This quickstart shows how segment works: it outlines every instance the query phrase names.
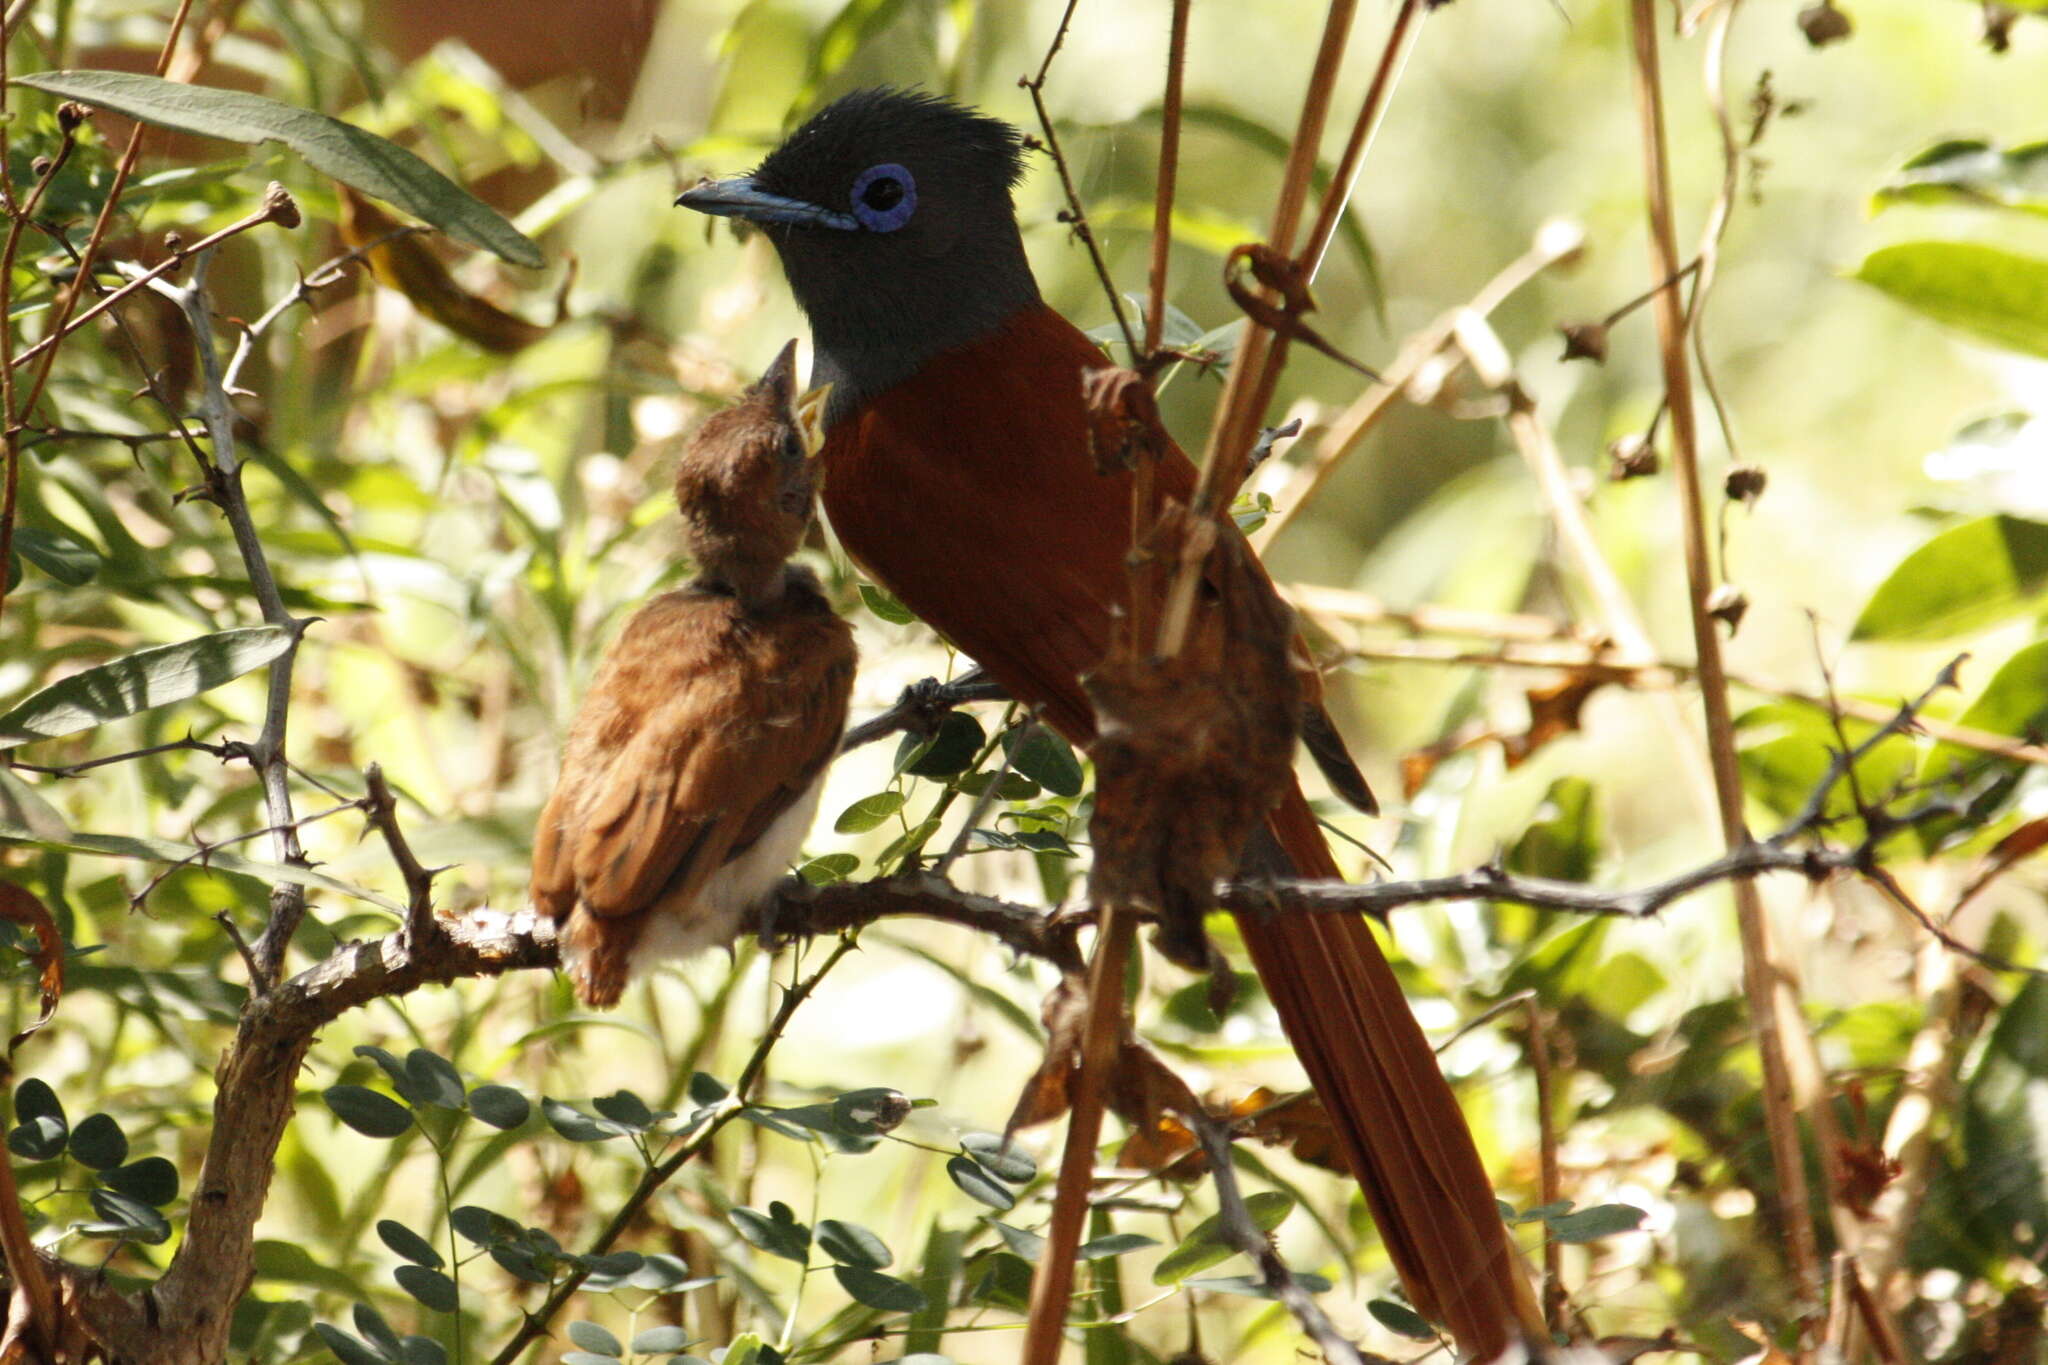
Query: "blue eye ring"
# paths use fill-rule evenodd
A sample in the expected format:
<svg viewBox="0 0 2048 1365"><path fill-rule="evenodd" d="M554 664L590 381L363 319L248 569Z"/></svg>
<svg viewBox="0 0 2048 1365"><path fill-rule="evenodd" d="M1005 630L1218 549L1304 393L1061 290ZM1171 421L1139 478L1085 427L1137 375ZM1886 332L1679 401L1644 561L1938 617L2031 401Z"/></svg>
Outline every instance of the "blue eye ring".
<svg viewBox="0 0 2048 1365"><path fill-rule="evenodd" d="M875 232L892 232L904 226L912 216L918 204L914 178L906 167L893 163L882 163L864 170L854 181L851 192L851 211L862 227Z"/></svg>

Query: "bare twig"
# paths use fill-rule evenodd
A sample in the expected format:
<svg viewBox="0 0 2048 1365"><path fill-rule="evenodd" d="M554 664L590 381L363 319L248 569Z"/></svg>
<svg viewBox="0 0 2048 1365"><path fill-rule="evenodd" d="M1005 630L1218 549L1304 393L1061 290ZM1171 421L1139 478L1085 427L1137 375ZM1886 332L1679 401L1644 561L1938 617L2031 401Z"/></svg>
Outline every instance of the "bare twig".
<svg viewBox="0 0 2048 1365"><path fill-rule="evenodd" d="M1019 79L1018 85L1029 93L1068 205L1061 216L1087 250L1133 362L1140 358L1139 336L1129 320L1123 296L1117 288L1091 227L1061 148L1050 112L1043 98L1043 90L1051 65L1065 38L1079 0L1068 0L1036 75Z"/></svg>
<svg viewBox="0 0 2048 1365"><path fill-rule="evenodd" d="M1187 35L1191 0L1173 0L1165 90L1162 108L1160 154L1156 185L1149 276L1149 297L1143 351L1133 361L1148 374L1157 366L1163 333L1172 229L1172 214L1176 196Z"/></svg>
<svg viewBox="0 0 2048 1365"><path fill-rule="evenodd" d="M265 622L290 630L294 643L268 667L265 723L250 751L264 788L266 811L275 830L273 853L278 862L304 865L304 856L293 820L288 766L284 752L298 642L312 620L295 618L286 607L253 519L242 486L242 462L237 451L234 413L215 342L205 285L211 252L195 254L190 285L179 287L154 279L152 286L178 304L191 327L202 376L201 409L212 447L206 490L228 523ZM253 950L266 982L280 979L285 952L305 910L305 888L292 882L273 887L268 921ZM270 187L263 210L244 221L273 221L288 226L297 223L297 211L279 186Z"/></svg>
<svg viewBox="0 0 2048 1365"><path fill-rule="evenodd" d="M1775 948L1759 896L1752 881L1735 882L1736 915L1742 939L1745 982L1762 1060L1762 1095L1795 1294L1808 1320L1821 1292L1823 1268L1808 1208L1807 1186L1784 1034L1804 1025L1789 969ZM1732 852L1747 844L1742 791L1718 629L1708 607L1714 581L1709 560L1683 314L1675 285L1657 295L1656 320L1672 422L1674 462L1680 482L1686 568L1708 748L1724 840ZM1662 279L1677 273L1654 0L1631 0L1630 17L1645 170L1653 277Z"/></svg>
<svg viewBox="0 0 2048 1365"><path fill-rule="evenodd" d="M946 683L930 677L905 688L895 704L870 720L848 730L840 745L841 754L905 731L925 736L933 732L946 711L974 702L1008 700L1007 694L977 666Z"/></svg>
<svg viewBox="0 0 2048 1365"><path fill-rule="evenodd" d="M190 246L176 245L170 247L165 258L153 266L132 272L123 284L100 296L92 306L72 318L14 359L13 365L19 366L56 347L67 337L128 298L179 270L190 261L203 255L219 244L254 228L277 220L274 209L267 204L256 211L208 235Z"/></svg>
<svg viewBox="0 0 2048 1365"><path fill-rule="evenodd" d="M396 803L378 763L371 763L365 771L366 795L362 803L371 823L380 833L409 893L403 935L409 950L416 951L436 929L431 887L437 871L423 867L410 848L397 819Z"/></svg>
<svg viewBox="0 0 2048 1365"><path fill-rule="evenodd" d="M207 753L224 762L236 757L247 757L245 747L234 742L208 743L188 734L186 738L96 758L69 765L41 765L22 762L0 752L0 765L18 771L32 772L57 779L75 778L96 768L171 752L197 751Z"/></svg>

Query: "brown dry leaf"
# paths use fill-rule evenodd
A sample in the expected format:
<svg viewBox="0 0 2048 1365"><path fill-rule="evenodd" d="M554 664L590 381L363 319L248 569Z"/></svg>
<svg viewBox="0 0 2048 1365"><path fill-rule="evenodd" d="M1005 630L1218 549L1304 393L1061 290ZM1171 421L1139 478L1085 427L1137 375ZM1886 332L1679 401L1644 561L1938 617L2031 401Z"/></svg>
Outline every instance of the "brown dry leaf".
<svg viewBox="0 0 2048 1365"><path fill-rule="evenodd" d="M1144 378L1134 370L1121 367L1101 367L1084 372L1083 391L1088 417L1089 450L1098 472L1106 475L1115 470L1133 467L1138 460L1160 458L1169 446L1153 391Z"/></svg>
<svg viewBox="0 0 2048 1365"><path fill-rule="evenodd" d="M1344 1175L1350 1175L1335 1125L1319 1097L1312 1091L1304 1091L1277 1103L1272 1093L1261 1086L1239 1102L1245 1114L1258 1114L1245 1131L1248 1135L1264 1143L1286 1147L1303 1163Z"/></svg>
<svg viewBox="0 0 2048 1365"><path fill-rule="evenodd" d="M1588 698L1605 682L1600 676L1574 670L1557 683L1528 690L1525 694L1531 718L1527 730L1512 733L1482 724L1467 725L1429 745L1403 756L1400 767L1405 795L1412 799L1439 765L1449 756L1488 741L1498 741L1502 746L1507 767L1513 768L1526 761L1545 745L1581 728L1581 713Z"/></svg>
<svg viewBox="0 0 2048 1365"><path fill-rule="evenodd" d="M1019 1130L1059 1117L1070 1108L1070 1082L1080 1064L1082 1042L1087 1010L1087 989L1085 977L1068 973L1047 995L1041 1007L1041 1017L1047 1029L1047 1040L1043 1059L1022 1090L1005 1127L1005 1140Z"/></svg>
<svg viewBox="0 0 2048 1365"><path fill-rule="evenodd" d="M1839 1172L1835 1196L1861 1219L1869 1218L1877 1198L1903 1169L1900 1161L1873 1144L1842 1142L1835 1145Z"/></svg>
<svg viewBox="0 0 2048 1365"><path fill-rule="evenodd" d="M1527 732L1502 737L1507 765L1512 768L1525 761L1543 746L1564 735L1579 731L1584 703L1602 684L1603 680L1591 674L1573 671L1558 683L1528 690L1526 694L1530 711L1530 724Z"/></svg>
<svg viewBox="0 0 2048 1365"><path fill-rule="evenodd" d="M1993 881L2019 862L2048 847L2048 817L2041 817L2023 823L1998 841L1986 854L1982 869L1971 881L1958 898L1958 904L1968 902Z"/></svg>
<svg viewBox="0 0 2048 1365"><path fill-rule="evenodd" d="M1098 776L1097 806L1090 826L1096 854L1089 892L1096 903L1129 906L1159 923L1155 944L1170 960L1199 972L1210 968L1213 952L1201 927L1202 916L1213 904L1213 884L1235 870L1247 837L1292 781L1292 761L1303 703L1303 682L1293 663L1294 616L1259 574L1241 537L1215 535L1215 523L1172 503L1163 510L1137 559L1179 564L1186 546L1206 547L1207 588L1177 656L1155 656L1149 639L1134 642L1128 619L1118 624L1108 656L1084 682L1099 720L1093 750Z"/></svg>
<svg viewBox="0 0 2048 1365"><path fill-rule="evenodd" d="M543 338L552 328L531 323L462 288L417 233L402 233L402 224L347 187L342 186L341 236L354 248L361 249L395 232L400 234L365 253L377 281L407 296L422 313L479 347L497 354L513 354Z"/></svg>
<svg viewBox="0 0 2048 1365"><path fill-rule="evenodd" d="M50 912L37 897L16 883L0 880L0 918L26 928L34 935L38 946L34 959L38 972L42 1007L40 1017L9 1039L9 1055L24 1041L49 1021L62 996L64 985L64 945Z"/></svg>

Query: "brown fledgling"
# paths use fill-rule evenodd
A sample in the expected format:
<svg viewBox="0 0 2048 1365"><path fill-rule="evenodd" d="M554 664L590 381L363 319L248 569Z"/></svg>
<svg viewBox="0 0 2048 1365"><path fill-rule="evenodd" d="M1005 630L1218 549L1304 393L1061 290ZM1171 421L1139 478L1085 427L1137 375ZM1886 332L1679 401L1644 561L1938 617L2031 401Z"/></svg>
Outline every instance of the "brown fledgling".
<svg viewBox="0 0 2048 1365"><path fill-rule="evenodd" d="M630 978L655 961L730 944L794 858L813 818L823 778L844 727L855 661L851 629L833 614L810 570L788 563L812 517L824 390L797 398L793 341L738 404L711 417L687 444L674 479L685 543L700 572L693 583L648 602L626 623L598 669L571 728L559 778L536 831L532 889L535 906L559 922L562 961L585 1005L613 1006Z"/></svg>

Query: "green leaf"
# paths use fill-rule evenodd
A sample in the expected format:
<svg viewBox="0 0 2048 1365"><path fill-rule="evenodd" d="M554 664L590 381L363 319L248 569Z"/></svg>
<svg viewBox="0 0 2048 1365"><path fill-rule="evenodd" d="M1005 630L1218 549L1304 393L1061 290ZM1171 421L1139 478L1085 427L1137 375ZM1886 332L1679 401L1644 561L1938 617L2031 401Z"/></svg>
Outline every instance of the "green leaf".
<svg viewBox="0 0 2048 1365"><path fill-rule="evenodd" d="M635 1353L654 1354L665 1352L678 1352L693 1343L684 1327L669 1324L665 1324L640 1330L632 1339L631 1348Z"/></svg>
<svg viewBox="0 0 2048 1365"><path fill-rule="evenodd" d="M893 1255L879 1236L860 1224L836 1219L824 1219L817 1226L817 1245L839 1264L875 1270L885 1269L893 1263Z"/></svg>
<svg viewBox="0 0 2048 1365"><path fill-rule="evenodd" d="M271 662L292 646L292 632L281 627L265 626L229 630L168 645L151 647L73 674L36 693L0 717L0 749L77 732L153 708L188 699Z"/></svg>
<svg viewBox="0 0 2048 1365"><path fill-rule="evenodd" d="M1788 819L1803 809L1833 761L1841 743L1827 714L1817 706L1795 701L1775 701L1745 711L1736 721L1741 747L1739 758L1746 794ZM1856 765L1857 786L1868 800L1886 800L1914 775L1919 753L1912 738L1893 734L1867 753ZM1824 813L1840 822L1832 831L1846 838L1862 838L1863 825L1855 810L1854 794L1846 782L1838 782L1828 797ZM1841 726L1852 747L1866 743L1879 727L1853 717L1844 717ZM1583 986L1590 991L1594 982L1590 978Z"/></svg>
<svg viewBox="0 0 2048 1365"><path fill-rule="evenodd" d="M1919 312L1985 343L2033 356L2048 358L2048 260L1969 242L1920 241L1883 248L1870 254L1857 268L1853 276Z"/></svg>
<svg viewBox="0 0 2048 1365"><path fill-rule="evenodd" d="M1956 720L1961 727L2033 741L2048 733L2048 640L2018 649L1997 671ZM1955 779L1977 787L1970 815L1980 816L2002 805L2027 766L2019 760L1993 758L1964 746L1946 741L1933 746L1918 769L1920 781L1931 784ZM1931 850L1968 820L1951 817L1920 826L1922 846Z"/></svg>
<svg viewBox="0 0 2048 1365"><path fill-rule="evenodd" d="M756 1333L748 1332L735 1337L728 1347L719 1365L758 1365L764 1346L762 1339Z"/></svg>
<svg viewBox="0 0 2048 1365"><path fill-rule="evenodd" d="M94 548L69 532L55 532L28 526L17 526L12 544L23 558L63 585L76 587L92 581L105 561Z"/></svg>
<svg viewBox="0 0 2048 1365"><path fill-rule="evenodd" d="M869 1087L836 1095L831 1106L833 1122L843 1132L857 1136L871 1136L893 1130L911 1110L912 1104L902 1092L886 1087Z"/></svg>
<svg viewBox="0 0 2048 1365"><path fill-rule="evenodd" d="M151 1156L110 1171L102 1171L98 1177L100 1183L108 1188L155 1207L162 1207L176 1198L179 1186L179 1176L176 1166L166 1158Z"/></svg>
<svg viewBox="0 0 2048 1365"><path fill-rule="evenodd" d="M811 860L798 868L798 874L804 881L813 886L831 885L846 881L860 867L860 860L857 855L849 853L831 853Z"/></svg>
<svg viewBox="0 0 2048 1365"><path fill-rule="evenodd" d="M354 1336L328 1324L316 1322L313 1329L327 1347L343 1365L392 1365L391 1361Z"/></svg>
<svg viewBox="0 0 2048 1365"><path fill-rule="evenodd" d="M612 1332L598 1324L587 1321L575 1321L568 1324L567 1333L571 1341L582 1350L599 1353L607 1356L618 1357L624 1355L624 1346Z"/></svg>
<svg viewBox="0 0 2048 1365"><path fill-rule="evenodd" d="M1237 1249L1227 1241L1222 1230L1220 1214L1201 1221L1155 1268L1153 1282L1160 1285L1175 1284L1200 1271L1221 1263L1237 1253ZM1251 1220L1261 1233L1271 1233L1282 1223L1296 1204L1291 1196L1275 1191L1262 1191L1246 1196L1245 1205Z"/></svg>
<svg viewBox="0 0 2048 1365"><path fill-rule="evenodd" d="M962 1191L978 1202L1001 1211L1007 1211L1015 1206L1016 1198L1005 1185L984 1167L972 1158L963 1154L951 1158L945 1168L948 1175Z"/></svg>
<svg viewBox="0 0 2048 1365"><path fill-rule="evenodd" d="M391 1251L402 1259L427 1268L438 1270L445 1264L443 1258L425 1238L403 1224L388 1218L377 1221L376 1231L380 1239Z"/></svg>
<svg viewBox="0 0 2048 1365"><path fill-rule="evenodd" d="M466 1094L459 1074L450 1062L427 1049L415 1048L408 1055L405 1062L408 1098L415 1104L428 1104L452 1110L462 1110L466 1101Z"/></svg>
<svg viewBox="0 0 2048 1365"><path fill-rule="evenodd" d="M1880 209L1894 203L1945 204L2008 208L2048 215L2048 142L2037 142L2004 150L1983 140L1948 140L1935 145L1915 155L1875 193L1875 206Z"/></svg>
<svg viewBox="0 0 2048 1365"><path fill-rule="evenodd" d="M887 622L901 625L914 624L917 618L895 598L880 588L863 582L859 587L859 593L863 602L874 615Z"/></svg>
<svg viewBox="0 0 2048 1365"><path fill-rule="evenodd" d="M1047 790L1064 797L1078 796L1083 788L1084 774L1080 762L1065 740L1043 725L1031 724L1021 729L1005 732L1003 744L1014 770L1037 782Z"/></svg>
<svg viewBox="0 0 2048 1365"><path fill-rule="evenodd" d="M68 1133L60 1119L47 1115L30 1117L7 1134L7 1145L10 1151L29 1160L39 1161L56 1159L64 1154Z"/></svg>
<svg viewBox="0 0 2048 1365"><path fill-rule="evenodd" d="M323 888L375 905L398 916L404 908L386 897L316 870L251 859L223 850L197 850L192 846L171 841L89 833L74 833L62 838L46 837L9 821L0 820L0 843L18 843L62 852L190 865L196 870L208 870L246 876L268 883L290 883L312 888Z"/></svg>
<svg viewBox="0 0 2048 1365"><path fill-rule="evenodd" d="M863 833L873 830L900 811L905 803L904 793L892 790L885 790L862 798L854 802L841 812L834 825L835 833Z"/></svg>
<svg viewBox="0 0 2048 1365"><path fill-rule="evenodd" d="M1109 1259L1160 1245L1158 1240L1141 1234L1129 1233L1112 1233L1083 1242L1077 1249L1076 1258L1082 1260Z"/></svg>
<svg viewBox="0 0 2048 1365"><path fill-rule="evenodd" d="M411 1111L391 1098L361 1085L337 1085L323 1092L323 1099L339 1120L359 1133L378 1138L395 1138L410 1129L414 1121Z"/></svg>
<svg viewBox="0 0 2048 1365"><path fill-rule="evenodd" d="M2029 977L1999 1016L1986 1042L1983 1057L1966 1086L1963 1109L1961 1162L1964 1170L1984 1173L1996 1190L1980 1190L1977 1197L1996 1206L1981 1213L1979 1220L2001 1256L2034 1256L2048 1227L2048 979Z"/></svg>
<svg viewBox="0 0 2048 1365"><path fill-rule="evenodd" d="M736 1207L728 1211L728 1219L745 1240L765 1253L802 1264L807 1263L811 1237L810 1229L798 1221L787 1205L778 1201L771 1204L767 1214L750 1208Z"/></svg>
<svg viewBox="0 0 2048 1365"><path fill-rule="evenodd" d="M605 1353L596 1353L580 1350L571 1350L563 1353L560 1359L561 1365L620 1365L619 1357Z"/></svg>
<svg viewBox="0 0 2048 1365"><path fill-rule="evenodd" d="M493 1127L503 1130L515 1129L525 1123L531 1112L531 1105L524 1094L513 1088L496 1084L484 1084L472 1089L468 1096L469 1108L476 1118Z"/></svg>
<svg viewBox="0 0 2048 1365"><path fill-rule="evenodd" d="M453 1210L449 1217L450 1226L462 1237L478 1246L486 1246L518 1236L521 1229L517 1222L505 1216L475 1205L463 1205Z"/></svg>
<svg viewBox="0 0 2048 1365"><path fill-rule="evenodd" d="M1946 529L1906 556L1875 591L1852 628L1853 640L1940 640L1986 628L2032 612L2048 589L2048 523L1996 514Z"/></svg>
<svg viewBox="0 0 2048 1365"><path fill-rule="evenodd" d="M158 1245L168 1240L171 1231L169 1223L156 1209L142 1202L110 1190L100 1189L90 1192L89 1201L100 1223L80 1225L79 1231L89 1236L108 1237L150 1245Z"/></svg>
<svg viewBox="0 0 2048 1365"><path fill-rule="evenodd" d="M1013 1139L1007 1140L1000 1134L972 1132L962 1135L960 1142L963 1150L996 1176L1010 1184L1024 1185L1036 1177L1037 1167L1034 1158Z"/></svg>
<svg viewBox="0 0 2048 1365"><path fill-rule="evenodd" d="M1368 1302L1367 1310L1382 1326L1399 1335L1416 1341L1431 1342L1437 1341L1437 1334L1426 1319L1409 1306L1388 1299L1373 1299Z"/></svg>
<svg viewBox="0 0 2048 1365"><path fill-rule="evenodd" d="M1642 1209L1622 1204L1603 1204L1589 1207L1544 1220L1549 1232L1560 1241L1570 1243L1585 1243L1637 1229L1646 1215Z"/></svg>
<svg viewBox="0 0 2048 1365"><path fill-rule="evenodd" d="M922 740L906 735L897 755L896 772L927 778L945 778L961 772L972 764L986 741L985 729L973 715L954 709L943 716L936 731L930 738Z"/></svg>
<svg viewBox="0 0 2048 1365"><path fill-rule="evenodd" d="M541 1101L542 1112L548 1123L559 1135L572 1142L593 1143L627 1135L631 1130L626 1126L604 1118L594 1118L561 1101L545 1097Z"/></svg>
<svg viewBox="0 0 2048 1365"><path fill-rule="evenodd" d="M901 1279L856 1266L842 1265L833 1266L833 1274L843 1289L858 1302L880 1311L914 1313L926 1307L926 1297L918 1288Z"/></svg>
<svg viewBox="0 0 2048 1365"><path fill-rule="evenodd" d="M1041 1235L1015 1227L992 1218L984 1218L985 1222L995 1230L1009 1251L1021 1258L1034 1264L1042 1257L1046 1239Z"/></svg>
<svg viewBox="0 0 2048 1365"><path fill-rule="evenodd" d="M70 70L38 73L17 79L17 83L127 115L144 122L202 136L247 144L277 140L298 153L315 169L358 190L399 207L457 239L492 252L510 263L536 269L546 263L538 247L496 212L409 151L381 137L328 116L246 92L191 85L138 74L100 70Z"/></svg>
<svg viewBox="0 0 2048 1365"><path fill-rule="evenodd" d="M1582 778L1565 776L1551 783L1533 822L1525 830L1506 857L1506 867L1513 872L1571 882L1590 882L1598 870L1605 831L1593 784Z"/></svg>
<svg viewBox="0 0 2048 1365"><path fill-rule="evenodd" d="M129 1144L117 1121L107 1114L95 1113L82 1120L71 1132L69 1143L70 1155L82 1165L95 1171L107 1171L121 1166L127 1159Z"/></svg>
<svg viewBox="0 0 2048 1365"><path fill-rule="evenodd" d="M594 1098L590 1103L604 1118L635 1132L641 1132L653 1126L659 1119L638 1096L622 1089L610 1095Z"/></svg>
<svg viewBox="0 0 2048 1365"><path fill-rule="evenodd" d="M1183 1288L1227 1293L1274 1301L1278 1296L1265 1282L1263 1278L1250 1275L1203 1277L1191 1278L1183 1282ZM1325 1277L1312 1272L1290 1271L1290 1277L1297 1286L1311 1294L1326 1293L1333 1287L1332 1282Z"/></svg>
<svg viewBox="0 0 2048 1365"><path fill-rule="evenodd" d="M415 1264L396 1266L392 1276L406 1292L423 1305L438 1312L453 1313L459 1308L459 1298L456 1286L450 1277L438 1270Z"/></svg>

